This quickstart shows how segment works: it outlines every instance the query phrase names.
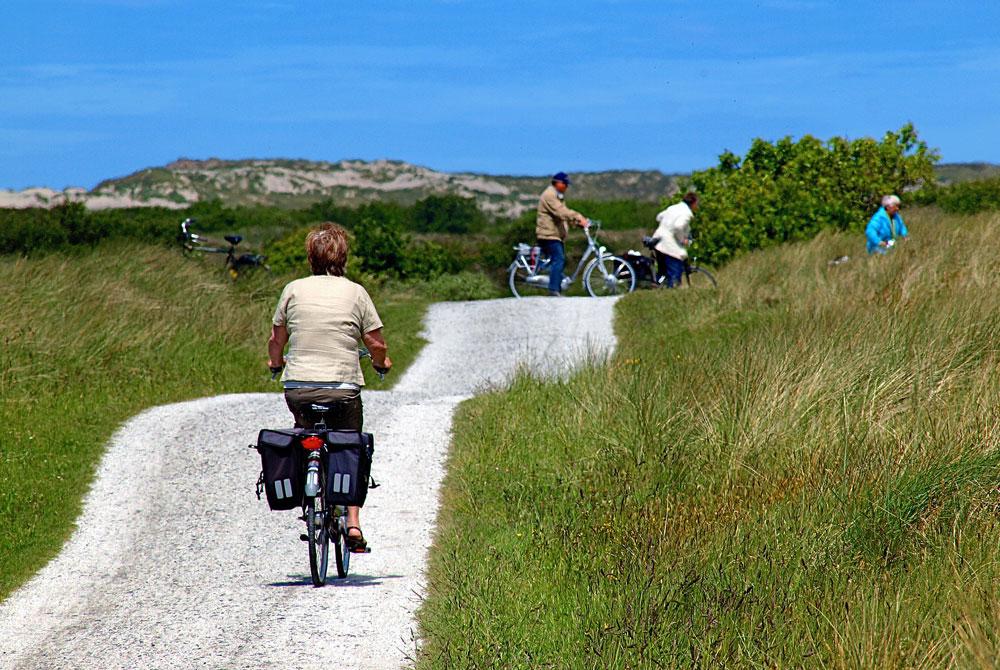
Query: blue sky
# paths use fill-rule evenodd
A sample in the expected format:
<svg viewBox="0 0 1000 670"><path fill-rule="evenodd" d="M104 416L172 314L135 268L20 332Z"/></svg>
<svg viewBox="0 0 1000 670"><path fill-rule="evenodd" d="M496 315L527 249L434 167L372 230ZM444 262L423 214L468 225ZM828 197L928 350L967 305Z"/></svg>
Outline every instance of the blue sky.
<svg viewBox="0 0 1000 670"><path fill-rule="evenodd" d="M1000 137L995 123L1000 107L1000 2L878 2L615 0L545 3L450 0L244 0L6 0L0 23L0 188L85 186L179 158L291 157L321 160L394 158L442 170L513 174L632 168L684 172L712 165L725 148L742 154L753 138L811 135L877 136L912 120L922 137L948 161L1000 161Z"/></svg>

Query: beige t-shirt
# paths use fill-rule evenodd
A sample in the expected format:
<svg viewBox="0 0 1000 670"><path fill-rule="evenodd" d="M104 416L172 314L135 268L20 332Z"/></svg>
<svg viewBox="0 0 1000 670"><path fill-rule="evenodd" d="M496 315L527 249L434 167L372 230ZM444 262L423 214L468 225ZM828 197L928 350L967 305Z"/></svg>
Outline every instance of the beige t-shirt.
<svg viewBox="0 0 1000 670"><path fill-rule="evenodd" d="M358 354L358 343L363 335L382 327L382 323L370 297L363 287L343 277L314 275L287 283L281 295L272 321L274 325L287 327L289 334L289 346L282 381L315 382L348 382L364 385Z"/></svg>

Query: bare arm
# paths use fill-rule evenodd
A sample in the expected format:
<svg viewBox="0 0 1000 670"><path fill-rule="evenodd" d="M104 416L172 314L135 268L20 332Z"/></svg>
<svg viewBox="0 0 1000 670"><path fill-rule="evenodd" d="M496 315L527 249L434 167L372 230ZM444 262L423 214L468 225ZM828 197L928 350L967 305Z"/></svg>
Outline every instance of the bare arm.
<svg viewBox="0 0 1000 670"><path fill-rule="evenodd" d="M268 367L273 368L284 367L284 358L283 353L288 340L288 334L287 327L283 325L279 326L273 324L271 335L268 341Z"/></svg>
<svg viewBox="0 0 1000 670"><path fill-rule="evenodd" d="M386 370L390 369L392 365L391 359L387 356L387 345L384 339L381 327L363 335L363 341L370 353L373 366L379 368Z"/></svg>

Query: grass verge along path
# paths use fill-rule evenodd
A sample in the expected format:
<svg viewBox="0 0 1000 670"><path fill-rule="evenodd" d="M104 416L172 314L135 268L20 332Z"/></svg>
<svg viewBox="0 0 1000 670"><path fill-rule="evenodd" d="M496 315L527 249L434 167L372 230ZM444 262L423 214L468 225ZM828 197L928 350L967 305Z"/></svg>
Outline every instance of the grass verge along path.
<svg viewBox="0 0 1000 670"><path fill-rule="evenodd" d="M927 209L908 216L913 238L883 258L867 258L860 236L824 234L812 241L750 254L722 269L718 293L649 291L632 294L617 304L618 353L609 365L586 370L562 384L520 377L509 390L471 399L459 409L421 623L424 641L419 668L872 667L994 667L1000 658L997 549L1000 545L1000 332L1000 241L996 216L946 217ZM845 253L849 263L827 264Z"/></svg>

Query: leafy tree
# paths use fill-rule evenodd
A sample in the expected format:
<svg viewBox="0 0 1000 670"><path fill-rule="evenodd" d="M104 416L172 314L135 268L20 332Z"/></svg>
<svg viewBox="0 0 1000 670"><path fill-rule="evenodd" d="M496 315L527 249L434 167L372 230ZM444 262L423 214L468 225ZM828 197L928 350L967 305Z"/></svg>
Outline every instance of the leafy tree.
<svg viewBox="0 0 1000 670"><path fill-rule="evenodd" d="M699 255L719 264L744 251L811 237L823 228L860 229L878 206L881 196L888 193L904 193L907 189L934 182L933 165L939 156L918 138L913 125L907 124L897 132L887 132L881 141L865 138L850 141L839 137L824 142L808 134L797 141L787 137L772 143L756 138L743 158L727 151L722 154L716 167L693 173L689 183L699 194L700 206L693 223Z"/></svg>

